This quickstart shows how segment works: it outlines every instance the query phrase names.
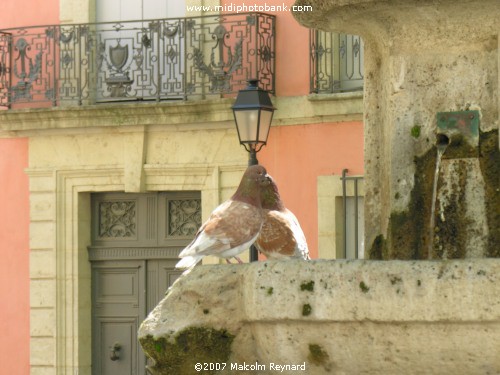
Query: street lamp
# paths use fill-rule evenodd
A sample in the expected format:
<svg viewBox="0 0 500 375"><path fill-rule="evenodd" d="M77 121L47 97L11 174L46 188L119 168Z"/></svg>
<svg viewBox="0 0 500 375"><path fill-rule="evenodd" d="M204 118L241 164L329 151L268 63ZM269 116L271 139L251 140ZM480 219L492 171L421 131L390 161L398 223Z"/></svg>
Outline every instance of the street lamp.
<svg viewBox="0 0 500 375"><path fill-rule="evenodd" d="M268 92L258 88L258 79L250 79L248 87L239 91L235 103L232 107L236 124L240 144L244 146L249 153L249 166L259 164L255 154L266 144L273 115L275 109L272 103Z"/></svg>
<svg viewBox="0 0 500 375"><path fill-rule="evenodd" d="M266 145L273 114L275 109L272 103L268 92L258 88L258 79L250 79L248 82L248 87L239 91L235 103L232 107L239 139L241 145L243 145L249 154L248 166L257 165L258 161L256 155L264 145ZM258 261L258 250L252 245L250 249L250 262Z"/></svg>

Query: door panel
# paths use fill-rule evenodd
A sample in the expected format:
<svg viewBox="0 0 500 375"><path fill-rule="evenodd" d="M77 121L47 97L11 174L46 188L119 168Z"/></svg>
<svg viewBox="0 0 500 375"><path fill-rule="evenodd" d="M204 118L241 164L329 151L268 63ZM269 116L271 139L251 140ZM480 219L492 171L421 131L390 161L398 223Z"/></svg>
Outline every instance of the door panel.
<svg viewBox="0 0 500 375"><path fill-rule="evenodd" d="M152 311L157 304L163 299L167 290L182 273L183 272L174 268L177 261L177 260L149 260L147 264L148 273L147 304L147 308L148 312Z"/></svg>
<svg viewBox="0 0 500 375"><path fill-rule="evenodd" d="M188 192L179 192L161 193L158 198L159 215L158 220L158 244L164 246L179 246L180 250L191 242L201 224L201 200L197 192Z"/></svg>
<svg viewBox="0 0 500 375"><path fill-rule="evenodd" d="M142 374L141 370L142 366L138 368L137 358L141 357L138 351L138 344L136 338L139 323L136 317L120 318L111 317L107 318L99 317L96 321L98 331L96 336L100 338L101 345L98 358L101 358L100 369L96 370L101 374L114 374L125 375Z"/></svg>
<svg viewBox="0 0 500 375"><path fill-rule="evenodd" d="M93 375L145 375L145 356L138 346L136 334L140 323L145 317L145 273L146 265L145 261L135 260L128 261L105 261L93 263L92 268L93 320Z"/></svg>
<svg viewBox="0 0 500 375"><path fill-rule="evenodd" d="M108 247L122 247L154 246L157 242L157 215L156 211L157 201L157 194L100 194L93 197L92 204L92 239L93 245Z"/></svg>
<svg viewBox="0 0 500 375"><path fill-rule="evenodd" d="M92 244L89 248L89 259L92 265L92 375L145 375L146 359L137 340L137 332L140 324L164 296L168 288L180 275L181 271L175 269L179 253L192 239L201 224L201 200L199 192L164 192L141 194L119 193L101 193L92 195Z"/></svg>

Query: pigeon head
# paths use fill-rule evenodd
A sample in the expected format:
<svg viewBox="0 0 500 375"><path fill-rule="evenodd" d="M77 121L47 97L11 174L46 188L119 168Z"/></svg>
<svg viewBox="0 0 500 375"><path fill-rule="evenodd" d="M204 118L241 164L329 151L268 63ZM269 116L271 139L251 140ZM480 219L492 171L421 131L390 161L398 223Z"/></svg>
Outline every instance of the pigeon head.
<svg viewBox="0 0 500 375"><path fill-rule="evenodd" d="M278 188L273 178L269 174L268 176L269 184L265 186L261 189L261 206L263 209L283 211L285 207L281 199L278 190Z"/></svg>
<svg viewBox="0 0 500 375"><path fill-rule="evenodd" d="M261 190L270 185L266 169L260 165L254 165L247 168L235 193L231 199L248 203L260 208L261 206Z"/></svg>

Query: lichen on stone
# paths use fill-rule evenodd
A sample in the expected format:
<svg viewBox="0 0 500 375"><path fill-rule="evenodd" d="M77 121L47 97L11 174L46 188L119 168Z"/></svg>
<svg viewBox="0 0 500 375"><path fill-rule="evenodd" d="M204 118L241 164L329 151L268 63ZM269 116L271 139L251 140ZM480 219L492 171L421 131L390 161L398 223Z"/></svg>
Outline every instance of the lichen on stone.
<svg viewBox="0 0 500 375"><path fill-rule="evenodd" d="M235 336L223 329L219 330L208 327L189 327L167 338L163 337L155 338L150 335L140 338L141 345L147 356L154 360L155 364L152 367L153 373L163 375L171 374L182 375L194 374L194 367L196 363L219 363L228 361L231 354L231 345ZM205 371L206 374L215 374L216 372Z"/></svg>

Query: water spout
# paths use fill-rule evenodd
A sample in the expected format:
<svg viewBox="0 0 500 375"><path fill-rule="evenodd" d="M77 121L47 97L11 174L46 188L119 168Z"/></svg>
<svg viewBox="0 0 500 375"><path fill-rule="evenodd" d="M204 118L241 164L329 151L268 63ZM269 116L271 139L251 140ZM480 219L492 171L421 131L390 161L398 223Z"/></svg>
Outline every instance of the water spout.
<svg viewBox="0 0 500 375"><path fill-rule="evenodd" d="M429 232L429 238L428 259L432 259L434 247L435 223L435 216L437 193L437 188L440 168L441 164L441 160L444 153L450 142L449 137L439 132L436 136L436 142L437 154L433 186L432 199Z"/></svg>

